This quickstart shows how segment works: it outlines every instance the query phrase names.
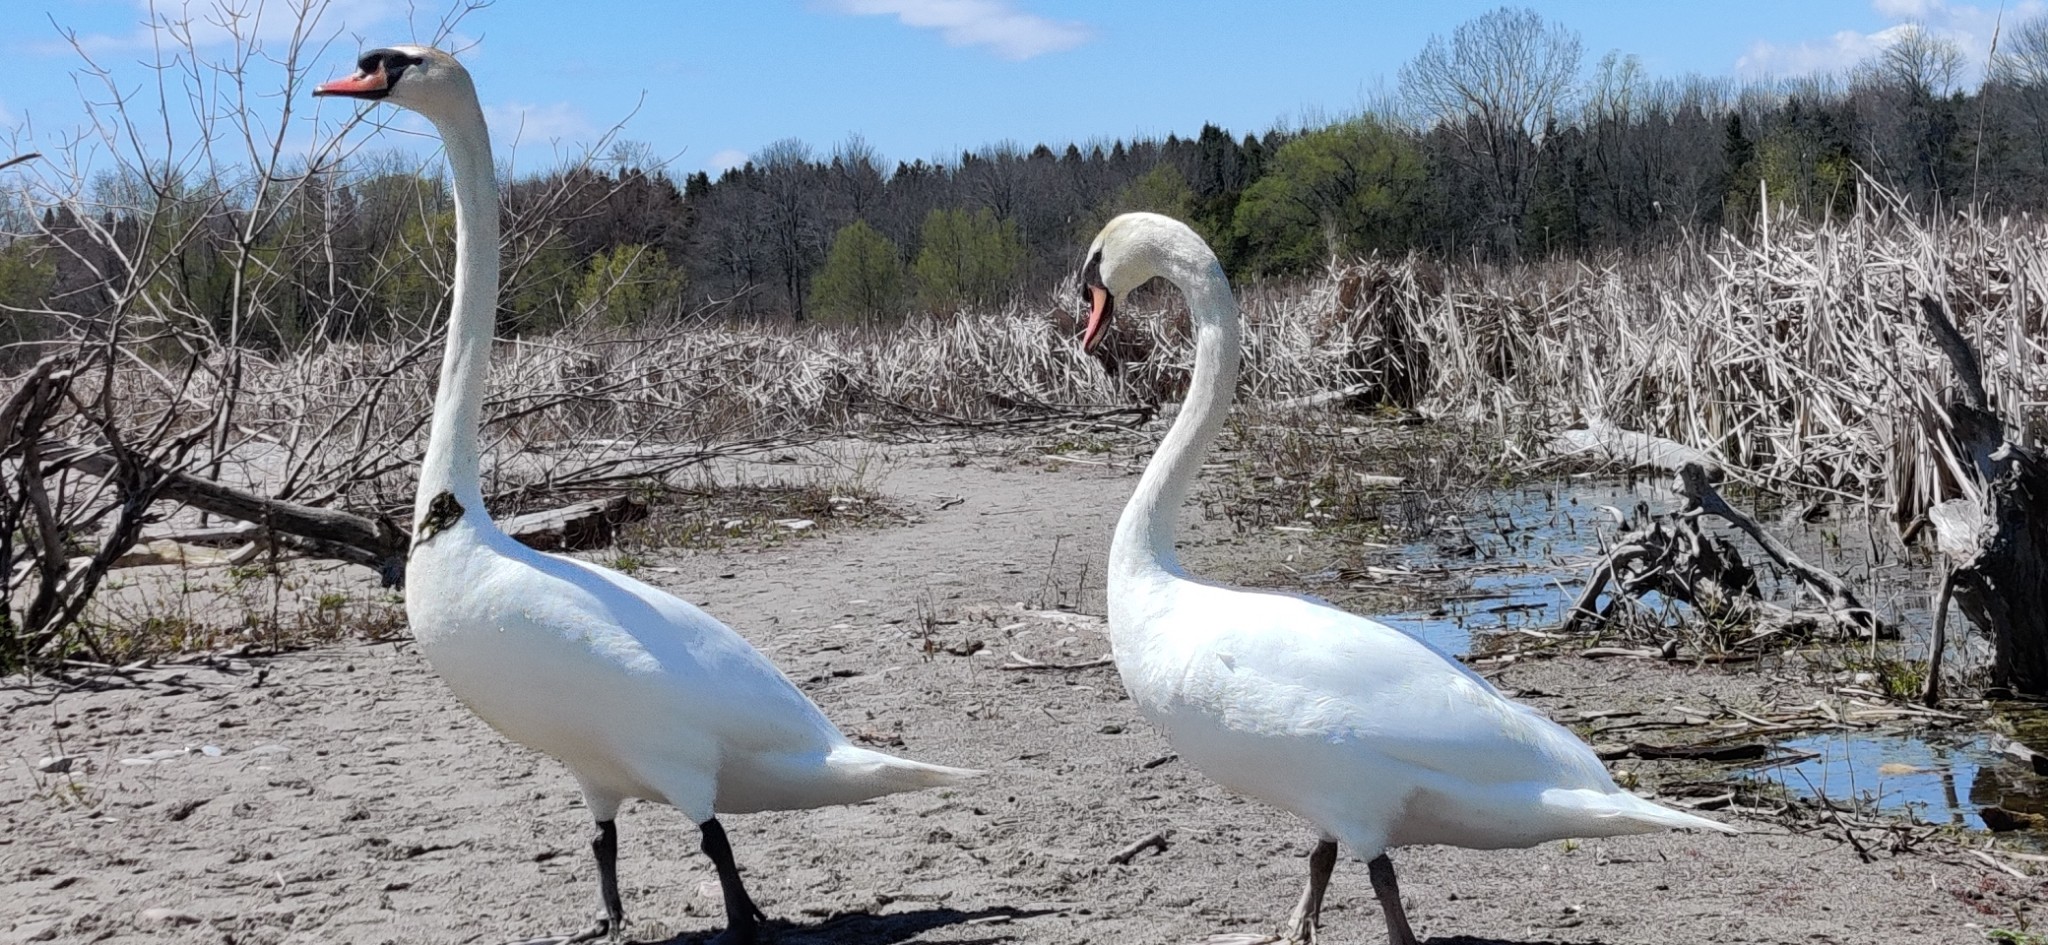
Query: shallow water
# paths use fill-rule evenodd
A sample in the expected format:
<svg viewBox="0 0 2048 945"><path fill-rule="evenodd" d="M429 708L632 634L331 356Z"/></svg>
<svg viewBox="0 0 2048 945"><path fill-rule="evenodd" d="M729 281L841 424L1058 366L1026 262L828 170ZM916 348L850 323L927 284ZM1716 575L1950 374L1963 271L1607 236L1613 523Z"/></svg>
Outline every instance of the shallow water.
<svg viewBox="0 0 2048 945"><path fill-rule="evenodd" d="M1628 512L1640 501L1656 513L1676 510L1682 502L1661 479L1576 479L1504 490L1491 496L1478 511L1443 524L1431 538L1402 547L1394 557L1404 569L1438 578L1419 585L1415 606L1380 618L1419 636L1448 653L1463 654L1485 635L1556 628ZM2038 778L1994 749L1992 736L1978 734L1842 731L1804 735L1779 742L1774 759L1800 759L1758 766L1750 778L1775 784L1794 795L1852 802L1892 815L1907 814L1922 822L1988 829L1981 811L1987 805L2024 813L2048 814ZM1753 496L1729 498L1809 562L1846 577L1884 618L1904 628L1903 658L1924 659L1935 575L1924 558L1908 554L1898 543L1889 524L1841 513L1812 522L1795 510L1756 508ZM1758 575L1764 597L1783 606L1799 605L1803 590L1792 576L1778 573L1761 548L1717 519L1709 529L1730 538ZM1988 658L1985 643L1965 633L1952 633L1949 666L1971 665ZM2037 734L2027 742L2048 749L2048 721Z"/></svg>
<svg viewBox="0 0 2048 945"><path fill-rule="evenodd" d="M1657 513L1674 511L1682 505L1664 477L1625 480L1581 478L1523 486L1492 493L1475 510L1439 524L1432 537L1399 548L1393 558L1410 571L1443 577L1414 594L1415 607L1381 617L1450 653L1469 653L1478 634L1556 627L1620 527L1620 518L1641 502ZM1833 516L1814 521L1785 508L1757 508L1753 497L1731 497L1730 502L1745 510L1804 559L1852 581L1872 609L1906 628L1906 657L1921 658L1935 577L1924 557L1909 555L1897 542L1889 525L1833 509ZM1792 576L1779 573L1759 546L1714 518L1709 531L1731 538L1746 563L1757 570L1764 599L1784 605L1798 604L1804 591Z"/></svg>
<svg viewBox="0 0 2048 945"><path fill-rule="evenodd" d="M1992 748L1988 735L1969 735L1951 739L1910 734L1827 732L1787 739L1778 743L1785 751L1813 755L1803 761L1768 768L1753 775L1754 780L1775 783L1794 795L1874 808L1892 814L1907 812L1922 822L1987 829L1979 808L1994 805L2022 811L2038 803L2038 798L2011 789L2012 778L1997 778L2006 764Z"/></svg>

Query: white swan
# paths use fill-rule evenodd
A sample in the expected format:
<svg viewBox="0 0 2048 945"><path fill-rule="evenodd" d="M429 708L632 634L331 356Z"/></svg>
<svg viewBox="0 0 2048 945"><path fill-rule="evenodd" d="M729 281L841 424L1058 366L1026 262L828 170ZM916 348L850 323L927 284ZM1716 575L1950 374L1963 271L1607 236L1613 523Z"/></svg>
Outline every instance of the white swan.
<svg viewBox="0 0 2048 945"><path fill-rule="evenodd" d="M1241 329L1235 300L1218 260L1202 239L1182 223L1156 214L1133 213L1110 220L1090 249L1081 281L1091 309L1082 343L1092 349L1113 317L1116 299L1159 275L1187 297L1196 334L1196 358L1189 395L1116 525L1107 573L1108 614L1114 660L1131 698L1185 760L1225 786L1306 818L1320 830L1304 895L1282 933L1290 941L1312 941L1339 842L1365 861L1394 945L1413 944L1387 848L1398 845L1434 843L1486 849L1529 846L1553 839L1618 835L1681 827L1737 832L1725 825L1650 803L1618 788L1592 750L1567 730L1502 695L1484 679L1430 646L1400 631L1304 596L1224 587L1186 574L1175 553L1175 517L1231 404L1239 366Z"/></svg>
<svg viewBox="0 0 2048 945"><path fill-rule="evenodd" d="M406 597L409 622L420 647L460 700L500 732L569 766L598 828L593 843L605 916L571 941L621 933L624 918L616 886L614 818L623 799L633 797L671 804L701 827L702 847L720 878L729 925L719 941L753 942L760 914L742 883L717 814L817 807L958 782L979 772L922 764L855 746L767 659L732 630L683 600L621 574L578 560L535 552L500 532L486 514L479 483L478 425L498 291L498 202L485 121L469 74L453 57L434 48L403 46L365 52L356 75L320 85L314 93L382 101L418 112L436 126L455 175L457 263L449 335L417 497Z"/></svg>

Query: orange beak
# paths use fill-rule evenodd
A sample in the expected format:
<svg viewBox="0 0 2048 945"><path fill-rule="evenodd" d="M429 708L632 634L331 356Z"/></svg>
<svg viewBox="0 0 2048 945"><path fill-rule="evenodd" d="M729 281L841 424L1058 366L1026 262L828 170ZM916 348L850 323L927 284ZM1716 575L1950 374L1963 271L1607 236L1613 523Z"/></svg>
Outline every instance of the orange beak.
<svg viewBox="0 0 2048 945"><path fill-rule="evenodd" d="M348 78L334 80L318 85L312 93L317 96L334 95L363 98L378 98L389 89L389 81L382 69L375 72L360 72Z"/></svg>
<svg viewBox="0 0 2048 945"><path fill-rule="evenodd" d="M1106 287L1090 285L1085 288L1091 302L1091 308L1085 328L1082 343L1084 352L1092 351L1103 335L1113 315L1113 299Z"/></svg>

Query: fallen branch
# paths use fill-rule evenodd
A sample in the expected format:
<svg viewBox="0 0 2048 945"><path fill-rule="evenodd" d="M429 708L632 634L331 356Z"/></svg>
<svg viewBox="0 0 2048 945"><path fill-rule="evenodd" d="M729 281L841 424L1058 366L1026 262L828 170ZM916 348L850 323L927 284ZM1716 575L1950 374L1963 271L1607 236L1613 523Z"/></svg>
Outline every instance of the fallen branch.
<svg viewBox="0 0 2048 945"><path fill-rule="evenodd" d="M1706 452L1665 438L1623 429L1603 419L1594 418L1585 421L1585 427L1562 430L1554 434L1554 451L1565 457L1590 455L1632 469L1655 469L1676 473L1686 464L1695 464L1706 470L1713 480L1719 481L1725 473L1718 461Z"/></svg>
<svg viewBox="0 0 2048 945"><path fill-rule="evenodd" d="M646 518L648 511L646 505L623 495L575 503L560 508L515 516L498 524L505 533L532 548L545 551L574 550L602 547L611 544L618 526Z"/></svg>
<svg viewBox="0 0 2048 945"><path fill-rule="evenodd" d="M1168 850L1168 840L1173 832L1169 829L1153 833L1130 844L1110 856L1107 862L1117 865L1127 865L1141 852L1147 849L1155 849L1160 855Z"/></svg>
<svg viewBox="0 0 2048 945"><path fill-rule="evenodd" d="M1372 385L1364 384L1353 384L1344 388L1280 400L1266 405L1266 409L1278 411L1298 410L1324 406L1349 400L1362 396L1372 390Z"/></svg>
<svg viewBox="0 0 2048 945"><path fill-rule="evenodd" d="M1002 665L999 669L1009 671L1067 671L1082 670L1112 665L1114 658L1107 656L1083 662L1062 664L1048 663L1032 660L1014 652L1011 657L1013 662Z"/></svg>
<svg viewBox="0 0 2048 945"><path fill-rule="evenodd" d="M338 510L304 505L269 497L179 471L150 470L163 477L156 495L205 511L258 525L293 539L302 550L315 555L362 565L377 571L386 587L402 587L410 536L386 515L372 518ZM54 466L63 464L91 475L106 475L117 467L116 457L111 449L56 443L49 461Z"/></svg>
<svg viewBox="0 0 2048 945"><path fill-rule="evenodd" d="M1895 628L1889 628L1871 611L1863 605L1847 582L1836 575L1807 563L1782 542L1761 528L1752 518L1729 505L1712 486L1708 470L1696 463L1685 463L1679 470L1679 494L1689 501L1684 514L1712 514L1730 523L1754 541L1779 565L1822 596L1835 619L1849 621L1870 638L1896 634Z"/></svg>
<svg viewBox="0 0 2048 945"><path fill-rule="evenodd" d="M1745 761L1766 758L1769 753L1769 746L1762 743L1742 743L1726 745L1688 745L1662 746L1638 742L1627 746L1626 755L1646 760L1665 759L1695 760L1721 762Z"/></svg>

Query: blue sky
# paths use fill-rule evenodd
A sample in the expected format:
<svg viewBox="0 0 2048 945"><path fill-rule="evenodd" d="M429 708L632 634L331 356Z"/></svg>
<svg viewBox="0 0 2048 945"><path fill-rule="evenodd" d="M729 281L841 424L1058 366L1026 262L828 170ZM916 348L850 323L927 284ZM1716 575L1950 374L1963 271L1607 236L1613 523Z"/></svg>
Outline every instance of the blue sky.
<svg viewBox="0 0 2048 945"><path fill-rule="evenodd" d="M891 160L943 158L1006 139L1026 145L1197 131L1206 120L1242 132L1352 112L1395 83L1398 70L1429 38L1500 4L1478 0L1406 2L982 0L688 0L660 4L619 0L502 0L460 22L454 38L477 80L502 151L515 144L520 169L550 166L624 120L622 137L647 143L682 171L722 168L776 139L798 137L822 152L856 132ZM1532 0L1528 5L1582 34L1588 67L1610 48L1639 55L1652 75L1782 76L1845 68L1883 44L1889 31L1911 20L1959 40L1976 60L1984 58L1999 7L1932 0L1720 0L1687 4L1631 0ZM11 150L50 149L82 122L81 88L103 97L98 85L77 82L78 55L58 29L70 29L124 89L151 90L152 72L141 64L157 35L144 26L152 16L213 18L214 0L16 0L0 6L0 46L11 66L0 88L0 128L15 128ZM337 37L310 69L316 80L344 74L359 48L433 37L434 12L409 20L408 8L436 11L435 0L355 0L326 7L318 34ZM238 0L264 14L247 29L274 40L292 3ZM202 23L194 31L202 48L221 53L223 30ZM2020 0L2003 9L2008 22L2043 11L2043 0ZM332 119L347 113L349 102L322 102L317 113ZM248 109L279 108L275 100L255 99Z"/></svg>

